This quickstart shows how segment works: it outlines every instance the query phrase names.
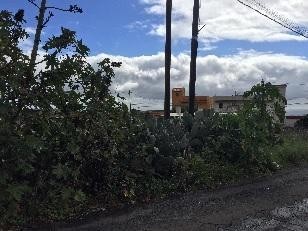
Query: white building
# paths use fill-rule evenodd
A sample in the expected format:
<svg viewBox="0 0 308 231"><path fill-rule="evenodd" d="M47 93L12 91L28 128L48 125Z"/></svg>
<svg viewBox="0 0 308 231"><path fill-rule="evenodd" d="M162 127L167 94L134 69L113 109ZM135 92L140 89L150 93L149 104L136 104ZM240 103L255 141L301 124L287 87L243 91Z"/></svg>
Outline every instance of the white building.
<svg viewBox="0 0 308 231"><path fill-rule="evenodd" d="M245 102L249 100L249 98L246 98L241 95L236 95L234 96L213 96L213 108L215 112L224 113L234 113L239 111L243 106ZM285 97L286 93L286 89L287 85L285 84L281 85L273 85L273 86L277 87L282 96Z"/></svg>
<svg viewBox="0 0 308 231"><path fill-rule="evenodd" d="M247 99L240 95L236 96L213 96L213 108L215 112L224 113L234 113L239 111L243 106L245 101L247 101Z"/></svg>

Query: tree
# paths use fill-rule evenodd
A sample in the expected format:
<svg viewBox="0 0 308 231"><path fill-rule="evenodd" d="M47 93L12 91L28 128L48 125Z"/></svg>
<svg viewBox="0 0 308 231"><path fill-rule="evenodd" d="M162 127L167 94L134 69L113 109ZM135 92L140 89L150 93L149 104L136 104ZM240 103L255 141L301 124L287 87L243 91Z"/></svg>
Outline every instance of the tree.
<svg viewBox="0 0 308 231"><path fill-rule="evenodd" d="M166 35L165 54L165 94L164 111L164 115L165 119L169 119L170 117L170 78L171 58L171 25L172 5L172 0L166 0Z"/></svg>
<svg viewBox="0 0 308 231"><path fill-rule="evenodd" d="M191 48L191 53L190 72L189 93L189 113L194 116L195 108L195 93L196 73L196 64L198 45L198 36L199 30L198 26L199 16L199 0L194 0L193 15L192 31Z"/></svg>
<svg viewBox="0 0 308 231"><path fill-rule="evenodd" d="M248 99L246 102L245 108L249 110L255 110L260 114L260 118L264 120L271 118L268 122L273 122L279 124L283 124L285 116L285 107L286 101L285 97L281 95L278 88L270 83L271 82L265 83L263 79L260 84L253 86L251 90L244 93L244 97Z"/></svg>
<svg viewBox="0 0 308 231"><path fill-rule="evenodd" d="M41 0L41 2L40 6L37 4L35 0L27 0L32 4L37 8L38 8L39 12L38 16L36 17L37 21L37 25L35 35L30 61L29 66L29 72L30 76L29 79L32 75L32 78L35 71L35 64L39 46L41 39L41 34L43 29L54 15L50 10L48 15L46 19L45 17L46 11L49 9L54 9L62 11L66 11L76 13L82 13L82 9L80 8L76 5L70 5L69 9L65 9L51 6L46 6L47 2L47 0Z"/></svg>
<svg viewBox="0 0 308 231"><path fill-rule="evenodd" d="M280 142L282 130L284 122L285 114L285 106L286 100L280 93L277 87L276 87L270 83L265 83L262 79L261 83L260 83L252 87L251 90L244 93L244 97L247 99L244 106L240 112L241 120L241 126L244 137L245 142L243 146L246 152L251 153L255 155L254 153L260 153L257 151L263 149L267 146L272 146Z"/></svg>
<svg viewBox="0 0 308 231"><path fill-rule="evenodd" d="M280 93L277 87L276 87L270 83L266 83L262 80L260 83L252 87L251 90L244 93L244 97L247 99L240 113L240 126L243 137L242 146L246 154L247 161L252 164L256 164L261 166L265 166L271 163L270 157L267 152L266 148L277 144L281 141L281 137L285 114L285 106L286 100Z"/></svg>
<svg viewBox="0 0 308 231"><path fill-rule="evenodd" d="M77 37L75 32L65 28L61 28L61 35L52 37L41 47L44 51L43 67L29 75L29 62L31 58L24 54L19 47L19 42L29 36L23 28L23 20L6 11L0 11L0 154L0 226L7 221L19 222L26 216L32 216L41 219L45 217L60 218L70 213L70 207L84 198L86 189L85 185L90 182L88 173L93 171L92 162L94 166L109 154L124 135L119 135L119 129L125 129L123 106L111 95L109 89L114 73L113 68L119 67L120 63L112 62L107 58L98 63L98 68L94 69L86 60L90 50ZM41 42L38 38L38 48ZM34 63L34 67L39 64Z"/></svg>

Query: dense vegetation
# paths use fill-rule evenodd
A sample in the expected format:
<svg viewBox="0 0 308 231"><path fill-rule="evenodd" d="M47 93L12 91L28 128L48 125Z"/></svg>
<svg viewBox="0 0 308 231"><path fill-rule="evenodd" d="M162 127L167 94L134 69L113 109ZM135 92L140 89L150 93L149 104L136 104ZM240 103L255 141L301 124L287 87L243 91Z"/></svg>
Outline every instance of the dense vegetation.
<svg viewBox="0 0 308 231"><path fill-rule="evenodd" d="M269 150L281 142L282 122L284 117L283 98L271 84L262 82L251 89L245 96L251 98L240 113L221 115L212 111L197 112L194 118L186 113L183 118L158 122L137 112L129 112L127 106L119 102L109 91L114 75L114 68L119 68L121 64L103 59L95 70L87 61L89 50L76 36L75 32L62 28L60 36L53 36L42 46L45 56L36 66L37 70L33 76L29 71L29 58L18 46L20 40L27 38L27 34L22 27L22 21L16 21L11 13L3 10L0 14L0 188L0 226L63 219L94 206L109 208L128 203L144 202L175 193L201 188L207 188L234 181L241 177L275 170L274 157Z"/></svg>

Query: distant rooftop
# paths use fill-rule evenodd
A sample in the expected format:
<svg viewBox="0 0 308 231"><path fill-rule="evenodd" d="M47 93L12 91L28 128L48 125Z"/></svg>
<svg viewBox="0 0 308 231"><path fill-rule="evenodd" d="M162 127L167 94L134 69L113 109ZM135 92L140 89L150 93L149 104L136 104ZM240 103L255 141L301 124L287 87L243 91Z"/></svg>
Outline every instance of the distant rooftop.
<svg viewBox="0 0 308 231"><path fill-rule="evenodd" d="M235 96L213 96L213 100L217 102L218 101L242 101L249 100L241 95L237 95Z"/></svg>

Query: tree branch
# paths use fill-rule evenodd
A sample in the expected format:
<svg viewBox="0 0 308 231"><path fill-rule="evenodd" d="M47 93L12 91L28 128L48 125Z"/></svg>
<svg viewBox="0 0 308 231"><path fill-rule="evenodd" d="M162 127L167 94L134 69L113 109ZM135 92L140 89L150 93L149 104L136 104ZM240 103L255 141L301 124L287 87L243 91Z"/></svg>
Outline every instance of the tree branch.
<svg viewBox="0 0 308 231"><path fill-rule="evenodd" d="M39 6L33 1L35 0L27 0L27 1L39 9Z"/></svg>
<svg viewBox="0 0 308 231"><path fill-rule="evenodd" d="M42 26L45 27L46 25L54 15L53 14L50 10L49 12L49 15L48 16L45 20Z"/></svg>
<svg viewBox="0 0 308 231"><path fill-rule="evenodd" d="M62 11L67 12L71 11L69 10L71 9L66 9L55 7L46 7L46 9L53 9Z"/></svg>
<svg viewBox="0 0 308 231"><path fill-rule="evenodd" d="M83 12L81 8L76 5L70 5L70 8L68 9L61 8L55 7L49 6L51 7L46 7L46 9L53 9L66 12L81 13Z"/></svg>

